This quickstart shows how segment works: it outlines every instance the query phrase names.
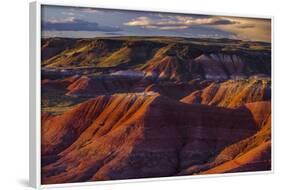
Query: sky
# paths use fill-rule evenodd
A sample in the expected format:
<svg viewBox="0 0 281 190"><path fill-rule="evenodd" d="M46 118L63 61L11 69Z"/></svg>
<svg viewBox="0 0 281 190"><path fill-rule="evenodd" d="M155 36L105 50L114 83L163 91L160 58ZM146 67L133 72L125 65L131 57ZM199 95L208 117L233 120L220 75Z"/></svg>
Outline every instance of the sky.
<svg viewBox="0 0 281 190"><path fill-rule="evenodd" d="M56 6L46 5L42 7L42 37L59 37L82 38L88 38L106 36L174 36L192 38L225 38L255 41L271 42L271 19L264 19L240 17L219 16L211 15L184 14L156 12L133 11L106 9L84 8L78 7Z"/></svg>

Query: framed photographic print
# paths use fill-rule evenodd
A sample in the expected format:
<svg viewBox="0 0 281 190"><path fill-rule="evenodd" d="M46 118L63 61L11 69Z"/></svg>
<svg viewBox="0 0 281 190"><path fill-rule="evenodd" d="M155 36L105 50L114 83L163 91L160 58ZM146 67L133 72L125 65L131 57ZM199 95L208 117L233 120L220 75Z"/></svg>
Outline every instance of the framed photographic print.
<svg viewBox="0 0 281 190"><path fill-rule="evenodd" d="M91 184L114 182L125 182L133 180L176 179L195 177L216 176L272 172L272 63L272 18L195 12L173 12L173 10L126 10L114 7L97 7L93 5L63 4L34 2L30 4L30 134L30 179L33 187Z"/></svg>

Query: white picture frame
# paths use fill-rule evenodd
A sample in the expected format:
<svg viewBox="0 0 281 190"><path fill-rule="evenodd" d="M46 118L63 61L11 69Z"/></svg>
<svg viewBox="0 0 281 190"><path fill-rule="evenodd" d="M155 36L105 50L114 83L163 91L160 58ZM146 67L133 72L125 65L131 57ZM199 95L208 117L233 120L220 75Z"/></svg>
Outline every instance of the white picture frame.
<svg viewBox="0 0 281 190"><path fill-rule="evenodd" d="M63 187L92 185L103 184L126 183L147 181L170 180L178 180L194 178L219 177L228 176L262 174L270 174L274 172L274 124L272 119L272 148L271 162L272 166L270 171L252 172L221 174L214 174L194 176L163 177L155 178L135 179L91 182L71 183L44 185L41 184L41 126L41 59L41 8L43 5L66 6L95 8L125 10L148 11L152 11L167 13L175 13L198 14L212 15L231 16L271 19L271 63L272 73L271 77L273 80L274 70L274 37L273 33L274 23L274 19L272 16L256 15L246 15L222 13L214 13L197 11L179 10L175 10L171 9L167 10L144 8L145 9L140 9L133 7L106 6L93 3L90 4L76 1L69 2L63 1L59 2L51 1L38 1L30 3L30 61L30 95L29 99L30 105L30 116L29 121L30 125L29 136L30 143L29 144L29 173L30 185L35 188ZM271 98L272 106L272 118L274 117L274 81L272 81L272 100Z"/></svg>

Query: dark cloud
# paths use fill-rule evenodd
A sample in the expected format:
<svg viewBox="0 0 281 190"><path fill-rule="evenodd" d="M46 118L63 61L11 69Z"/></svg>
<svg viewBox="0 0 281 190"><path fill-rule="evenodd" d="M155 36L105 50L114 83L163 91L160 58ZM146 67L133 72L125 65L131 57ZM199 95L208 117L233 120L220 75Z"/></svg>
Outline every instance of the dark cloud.
<svg viewBox="0 0 281 190"><path fill-rule="evenodd" d="M208 23L208 25L223 25L234 24L238 24L238 22L236 21L225 19L217 19L219 20L215 20L212 22Z"/></svg>
<svg viewBox="0 0 281 190"><path fill-rule="evenodd" d="M70 19L63 21L50 21L42 22L42 30L45 31L93 31L112 32L116 32L121 31L121 28L115 27L105 26L101 26L98 24L94 22L90 22L78 19L70 18Z"/></svg>

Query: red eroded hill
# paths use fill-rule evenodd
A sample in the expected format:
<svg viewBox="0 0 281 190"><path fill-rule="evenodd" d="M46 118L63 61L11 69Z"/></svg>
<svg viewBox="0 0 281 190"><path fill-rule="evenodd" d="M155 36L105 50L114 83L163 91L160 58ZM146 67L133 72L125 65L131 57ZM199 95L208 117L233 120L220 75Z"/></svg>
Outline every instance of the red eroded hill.
<svg viewBox="0 0 281 190"><path fill-rule="evenodd" d="M271 106L270 102L256 102L254 103L250 103L245 105L250 112L257 127L258 127L258 131L254 134L249 137L235 143L226 147L207 162L203 164L195 165L186 169L181 171L178 175L187 175L200 173L203 174L208 174L236 172L253 171L263 171L271 169Z"/></svg>
<svg viewBox="0 0 281 190"><path fill-rule="evenodd" d="M223 107L238 107L246 103L270 100L271 96L270 91L271 93L271 85L269 80L264 80L248 79L250 80L230 80L222 83L218 83L214 82L207 87L201 90L196 91L181 99L181 102L192 104L200 104L213 105Z"/></svg>
<svg viewBox="0 0 281 190"><path fill-rule="evenodd" d="M243 107L235 109L220 108L204 105L196 105L186 104L164 97L152 92L147 93L134 93L118 94L110 96L101 96L78 105L63 114L42 119L42 154L43 158L42 179L42 184L119 179L170 176L177 175L181 172L193 166L205 163L226 147L254 135L259 129L257 122L263 113L260 110L256 116L250 110L259 110L256 106Z"/></svg>
<svg viewBox="0 0 281 190"><path fill-rule="evenodd" d="M74 76L66 77L67 78L53 80L47 79L42 80L41 83L43 90L46 89L50 88L55 89L62 90L66 89L66 87L75 82L79 77L78 75L72 75Z"/></svg>
<svg viewBox="0 0 281 190"><path fill-rule="evenodd" d="M67 88L68 92L65 94L70 96L89 97L93 97L98 95L109 94L127 92L131 91L133 92L137 91L135 90L136 84L140 86L141 79L137 77L119 76L94 77L82 76L77 80L70 84Z"/></svg>
<svg viewBox="0 0 281 190"><path fill-rule="evenodd" d="M172 80L179 81L183 79L187 76L187 71L184 64L187 61L179 57L174 49L173 45L169 45L160 49L159 49L152 59L147 62L146 64L141 67L141 70L145 72L147 78L163 80Z"/></svg>
<svg viewBox="0 0 281 190"><path fill-rule="evenodd" d="M146 66L142 69L146 72L146 77L156 78L163 79L180 80L181 74L182 76L181 71L182 67L179 62L178 58L175 56L166 56L164 57L157 57L148 62Z"/></svg>

